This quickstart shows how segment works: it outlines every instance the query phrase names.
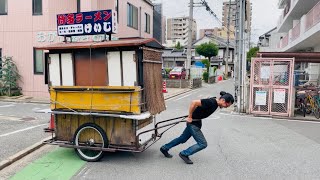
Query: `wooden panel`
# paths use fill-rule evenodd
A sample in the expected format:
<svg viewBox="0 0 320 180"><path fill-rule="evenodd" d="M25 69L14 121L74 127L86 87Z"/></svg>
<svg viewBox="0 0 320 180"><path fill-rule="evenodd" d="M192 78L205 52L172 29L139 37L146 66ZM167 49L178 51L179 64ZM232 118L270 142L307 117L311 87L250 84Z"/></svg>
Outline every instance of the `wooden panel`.
<svg viewBox="0 0 320 180"><path fill-rule="evenodd" d="M75 64L75 65L76 86L103 86L107 85L107 74L106 59L102 58L94 58L90 60L91 59L83 58L77 58L77 56L76 55Z"/></svg>
<svg viewBox="0 0 320 180"><path fill-rule="evenodd" d="M116 113L124 113L141 114L141 107L140 103L141 95L140 87L120 86L122 87L112 86L96 87L92 87L84 86L86 87L69 86L71 87L65 86L61 87L50 87L51 110L57 110L61 109L70 111L70 109L86 111L100 111ZM71 91L71 90L77 88L83 90L77 90ZM55 88L59 88L59 91L56 91ZM90 90L91 87L94 90Z"/></svg>
<svg viewBox="0 0 320 180"><path fill-rule="evenodd" d="M62 80L62 85L65 86L74 86L74 78L73 63L72 54L70 53L63 53L65 54L61 54L61 58Z"/></svg>
<svg viewBox="0 0 320 180"><path fill-rule="evenodd" d="M125 51L121 52L123 53L122 57L123 61L123 72L124 86L134 86L137 81L137 71L135 59L134 60L135 51Z"/></svg>
<svg viewBox="0 0 320 180"><path fill-rule="evenodd" d="M109 86L121 86L121 71L120 56L120 52L108 52L108 57L107 55L108 61L108 72L109 82Z"/></svg>
<svg viewBox="0 0 320 180"><path fill-rule="evenodd" d="M52 86L59 86L61 85L60 74L60 69L59 54L50 54L49 57L50 57L49 72L49 78Z"/></svg>
<svg viewBox="0 0 320 180"><path fill-rule="evenodd" d="M88 122L94 123L101 127L105 132L108 138L109 144L120 145L125 145L129 146L134 145L136 140L135 137L135 128L133 125L133 120L124 119L120 118L108 117L93 117L89 116L71 115L56 115L56 134L57 140L69 141L73 141L74 134L78 127L85 123L90 123ZM90 137L97 137L98 134L89 131L84 133L84 135L79 138L84 141Z"/></svg>

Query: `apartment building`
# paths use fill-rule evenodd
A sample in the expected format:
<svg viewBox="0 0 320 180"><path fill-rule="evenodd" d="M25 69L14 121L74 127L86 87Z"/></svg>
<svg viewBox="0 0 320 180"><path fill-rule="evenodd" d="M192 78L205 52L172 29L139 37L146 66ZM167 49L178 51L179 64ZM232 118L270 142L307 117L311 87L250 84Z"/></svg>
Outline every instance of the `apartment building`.
<svg viewBox="0 0 320 180"><path fill-rule="evenodd" d="M113 35L113 39L138 37L149 38L153 38L153 3L149 0L114 0L110 1L100 0L35 0L26 1L16 0L0 0L0 57L5 56L12 57L16 63L21 76L20 86L24 95L36 97L49 97L48 87L45 83L44 52L39 50L35 50L35 47L47 45L51 43L55 43L63 40L63 38L57 36L56 14L61 14L109 9L111 9L117 12L118 22L118 33ZM94 36L81 36L73 37L73 41L102 41L103 35L96 35Z"/></svg>
<svg viewBox="0 0 320 180"><path fill-rule="evenodd" d="M153 25L153 34L154 38L158 40L161 44L163 44L165 43L166 35L166 18L163 14L163 7L162 3L156 3L158 4L154 4L154 8Z"/></svg>
<svg viewBox="0 0 320 180"><path fill-rule="evenodd" d="M214 27L216 28L210 29L200 29L200 35L199 39L200 39L206 36L215 36L220 38L227 39L228 37L228 33L227 28L223 26L222 28ZM235 40L235 35L234 33L230 33L230 40ZM234 26L230 26L230 28L229 28L231 32L234 32L235 30Z"/></svg>
<svg viewBox="0 0 320 180"><path fill-rule="evenodd" d="M320 0L278 0L278 8L283 10L279 18L276 32L273 32L269 38L270 41L269 46L264 47L261 51L270 52L320 52L320 14L319 16L320 8ZM296 63L296 70L302 70L306 71L309 75L309 81L313 82L315 83L319 81L320 67L320 63Z"/></svg>
<svg viewBox="0 0 320 180"><path fill-rule="evenodd" d="M176 18L171 18L167 19L167 45L170 46L175 45L178 41L182 46L186 46L188 43L188 39L189 31L188 33L189 21L189 17L178 17ZM192 42L196 41L197 29L197 25L195 20L193 20L192 29Z"/></svg>
<svg viewBox="0 0 320 180"><path fill-rule="evenodd" d="M230 26L236 27L235 21L236 22L236 13L237 8L236 5L237 5L236 1L231 1L231 3L228 2L230 1L227 1L223 2L222 20L223 23L226 27L228 23L229 7L230 5ZM246 0L246 20L245 29L247 32L245 33L247 33L251 32L252 16L252 5L250 2L250 0Z"/></svg>

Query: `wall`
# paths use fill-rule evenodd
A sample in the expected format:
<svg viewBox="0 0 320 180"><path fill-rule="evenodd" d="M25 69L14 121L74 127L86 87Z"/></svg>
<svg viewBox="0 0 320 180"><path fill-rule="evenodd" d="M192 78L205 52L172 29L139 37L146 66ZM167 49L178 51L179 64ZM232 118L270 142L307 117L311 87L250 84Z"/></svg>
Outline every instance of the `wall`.
<svg viewBox="0 0 320 180"><path fill-rule="evenodd" d="M20 85L24 95L38 97L49 97L48 88L44 83L44 75L38 75L34 74L33 65L33 47L43 46L60 41L63 38L56 36L56 14L74 12L76 12L77 8L76 0L71 0L67 1L63 0L43 0L43 15L33 16L32 13L32 1L8 0L8 15L0 15L0 46L3 56L12 56L17 65L17 66L22 77ZM129 27L127 27L127 3L128 1L141 9L143 17L146 11L150 16L150 34L144 32L145 21L142 17L141 28L141 37L151 38L153 30L153 7L142 0L131 0L125 1L119 0L120 18L117 37L140 37L140 31ZM95 0L88 1L86 0L81 0L81 11L89 11L107 9L114 9L115 5L115 1Z"/></svg>
<svg viewBox="0 0 320 180"><path fill-rule="evenodd" d="M190 83L189 80L185 79L180 79L182 80L178 79L176 80L174 79L167 79L163 80L166 82L166 87L169 88L188 88L190 87Z"/></svg>

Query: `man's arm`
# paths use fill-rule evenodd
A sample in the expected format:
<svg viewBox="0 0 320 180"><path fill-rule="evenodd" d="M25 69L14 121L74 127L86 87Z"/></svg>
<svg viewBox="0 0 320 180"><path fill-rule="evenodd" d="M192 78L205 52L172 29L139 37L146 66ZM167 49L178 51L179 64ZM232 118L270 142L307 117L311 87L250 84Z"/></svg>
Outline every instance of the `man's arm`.
<svg viewBox="0 0 320 180"><path fill-rule="evenodd" d="M192 122L192 115L195 109L199 106L201 106L201 100L193 100L190 105L189 110L188 119L187 117L187 122L190 123Z"/></svg>

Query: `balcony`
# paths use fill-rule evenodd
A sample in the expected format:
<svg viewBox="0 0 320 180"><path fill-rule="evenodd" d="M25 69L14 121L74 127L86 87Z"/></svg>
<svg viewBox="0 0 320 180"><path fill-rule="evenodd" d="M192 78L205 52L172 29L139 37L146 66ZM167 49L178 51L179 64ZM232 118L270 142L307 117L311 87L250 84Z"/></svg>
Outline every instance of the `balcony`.
<svg viewBox="0 0 320 180"><path fill-rule="evenodd" d="M293 21L299 19L311 9L320 1L318 0L280 0L279 2L279 8L284 8L284 9L279 18L278 23L278 32L288 32L293 26ZM284 3L284 5L282 4L281 3ZM281 7L280 4L282 5Z"/></svg>
<svg viewBox="0 0 320 180"><path fill-rule="evenodd" d="M292 22L295 24L293 28L289 30L287 34L281 39L277 46L280 50L285 52L289 52L311 48L319 44L320 34L320 2L318 2L309 12L301 17L300 21L298 21Z"/></svg>

